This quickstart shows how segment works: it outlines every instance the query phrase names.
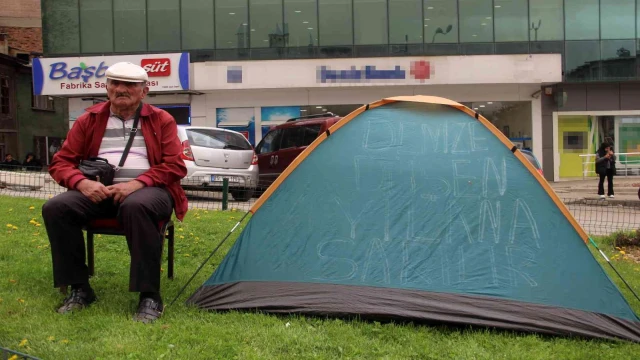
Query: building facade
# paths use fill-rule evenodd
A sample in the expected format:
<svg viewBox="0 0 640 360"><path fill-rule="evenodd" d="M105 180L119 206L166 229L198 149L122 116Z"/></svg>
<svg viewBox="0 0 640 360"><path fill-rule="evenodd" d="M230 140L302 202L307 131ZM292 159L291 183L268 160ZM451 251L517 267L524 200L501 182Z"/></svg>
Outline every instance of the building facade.
<svg viewBox="0 0 640 360"><path fill-rule="evenodd" d="M32 84L31 57L42 53L41 13L40 0L24 0L18 1L0 0L0 158L4 161L4 156L9 153L21 162L30 151L46 165L54 154L50 150L55 151L66 135L68 125L68 99L34 95Z"/></svg>
<svg viewBox="0 0 640 360"><path fill-rule="evenodd" d="M136 61L157 61L182 54L189 54L189 87L156 88L149 101L172 110L180 123L226 127L245 132L252 142L257 144L267 127L294 116L324 112L344 115L361 105L387 96L420 94L444 96L466 104L486 116L518 146L532 149L542 163L548 180L583 176L581 154L593 153L595 144L608 138L621 154L638 148L634 128L640 120L640 101L632 100L639 91L638 50L640 34L640 0L42 0L44 58L62 58L64 63L100 63L99 59L137 55ZM104 92L92 88L76 94L59 89L50 93L69 97L71 119L86 106L104 99ZM42 69L40 77L51 80L51 67Z"/></svg>

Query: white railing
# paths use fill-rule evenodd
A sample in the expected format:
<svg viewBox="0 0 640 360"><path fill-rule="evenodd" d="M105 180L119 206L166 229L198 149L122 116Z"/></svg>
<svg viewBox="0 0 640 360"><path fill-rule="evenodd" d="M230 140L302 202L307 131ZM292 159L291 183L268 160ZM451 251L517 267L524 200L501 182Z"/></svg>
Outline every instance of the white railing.
<svg viewBox="0 0 640 360"><path fill-rule="evenodd" d="M640 152L631 152L629 153L616 153L616 169L618 175L629 176L640 175ZM579 155L582 159L582 169L583 179L584 179L590 176L596 176L595 169L595 160L596 154L583 154ZM629 160L629 157L638 157L638 160ZM624 158L624 161L619 159Z"/></svg>

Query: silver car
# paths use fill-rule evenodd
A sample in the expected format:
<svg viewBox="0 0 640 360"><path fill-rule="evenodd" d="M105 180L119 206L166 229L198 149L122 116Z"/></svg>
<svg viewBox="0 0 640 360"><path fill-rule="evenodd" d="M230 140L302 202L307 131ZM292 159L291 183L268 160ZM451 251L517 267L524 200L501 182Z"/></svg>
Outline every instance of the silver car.
<svg viewBox="0 0 640 360"><path fill-rule="evenodd" d="M224 177L229 179L229 192L236 201L247 201L251 199L258 183L258 159L252 146L242 134L234 131L212 127L178 126L178 136L182 144L182 156L188 171L187 175L181 182L184 189L221 191Z"/></svg>

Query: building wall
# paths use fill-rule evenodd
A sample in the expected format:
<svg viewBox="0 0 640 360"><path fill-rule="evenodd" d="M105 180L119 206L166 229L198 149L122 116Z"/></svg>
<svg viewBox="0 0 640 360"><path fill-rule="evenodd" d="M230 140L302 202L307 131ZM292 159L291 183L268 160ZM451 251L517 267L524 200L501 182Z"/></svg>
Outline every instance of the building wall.
<svg viewBox="0 0 640 360"><path fill-rule="evenodd" d="M36 52L42 53L41 5L39 0L0 0L0 33L6 33L9 47L14 49L18 49L25 53ZM15 55L10 52L9 55Z"/></svg>
<svg viewBox="0 0 640 360"><path fill-rule="evenodd" d="M548 180L553 180L555 166L554 159L556 155L554 151L554 137L553 112L615 111L630 110L640 110L640 82L611 82L611 83L573 84L566 83L542 87L541 101L542 105L543 171ZM552 95L545 95L545 89L551 90Z"/></svg>
<svg viewBox="0 0 640 360"><path fill-rule="evenodd" d="M45 137L54 137L65 138L68 130L68 111L67 100L62 98L54 98L54 111L32 109L31 75L30 71L21 71L16 78L17 88L17 113L19 124L18 155L20 156L19 160L23 160L27 153L34 152L34 137L38 136Z"/></svg>

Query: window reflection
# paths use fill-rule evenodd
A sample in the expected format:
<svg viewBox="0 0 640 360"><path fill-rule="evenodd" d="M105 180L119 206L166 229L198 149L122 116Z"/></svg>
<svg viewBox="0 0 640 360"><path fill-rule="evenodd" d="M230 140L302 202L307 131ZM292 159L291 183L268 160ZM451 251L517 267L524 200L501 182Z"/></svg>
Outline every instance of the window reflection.
<svg viewBox="0 0 640 360"><path fill-rule="evenodd" d="M285 21L289 34L288 46L294 47L317 46L318 42L317 9L317 5L315 0L284 0L284 7Z"/></svg>
<svg viewBox="0 0 640 360"><path fill-rule="evenodd" d="M601 42L601 58L602 78L607 80L620 79L635 77L636 73L636 61L635 57L636 49L636 40L608 40Z"/></svg>
<svg viewBox="0 0 640 360"><path fill-rule="evenodd" d="M214 9L213 2L209 0L190 0L181 2L182 28L182 49L212 49L214 46Z"/></svg>
<svg viewBox="0 0 640 360"><path fill-rule="evenodd" d="M152 51L180 50L180 18L175 15L179 14L180 8L179 9L180 0L148 0L147 5L148 15L147 19L148 27L148 49Z"/></svg>
<svg viewBox="0 0 640 360"><path fill-rule="evenodd" d="M289 41L289 32L288 25L283 23L282 0L250 0L250 6L251 48L269 47L273 48L278 47L286 47Z"/></svg>
<svg viewBox="0 0 640 360"><path fill-rule="evenodd" d="M600 11L601 35L602 39L630 39L634 38L635 30L635 0L600 0Z"/></svg>
<svg viewBox="0 0 640 360"><path fill-rule="evenodd" d="M493 42L493 0L459 0L460 24L460 42Z"/></svg>
<svg viewBox="0 0 640 360"><path fill-rule="evenodd" d="M565 22L566 40L581 40L600 39L599 29L600 31L599 25L600 21L599 16L599 0L565 0Z"/></svg>
<svg viewBox="0 0 640 360"><path fill-rule="evenodd" d="M495 41L499 42L516 41L528 41L528 0L494 0L495 34Z"/></svg>
<svg viewBox="0 0 640 360"><path fill-rule="evenodd" d="M353 0L353 4L355 37L355 45L380 44L388 44L387 27L387 0Z"/></svg>
<svg viewBox="0 0 640 360"><path fill-rule="evenodd" d="M530 41L564 40L563 0L537 0L535 1L529 1L529 19Z"/></svg>
<svg viewBox="0 0 640 360"><path fill-rule="evenodd" d="M389 40L390 44L423 43L423 23L421 14L422 8L422 0L389 0Z"/></svg>
<svg viewBox="0 0 640 360"><path fill-rule="evenodd" d="M353 39L352 8L351 0L318 0L320 23L321 25L319 31L320 35L319 42L321 46L334 45L353 45Z"/></svg>
<svg viewBox="0 0 640 360"><path fill-rule="evenodd" d="M215 0L215 7L216 47L220 49L231 48L249 48L249 33L247 4L246 0Z"/></svg>
<svg viewBox="0 0 640 360"><path fill-rule="evenodd" d="M458 43L458 17L457 6L455 2L446 0L424 0L424 33L426 43Z"/></svg>
<svg viewBox="0 0 640 360"><path fill-rule="evenodd" d="M600 41L567 41L565 47L565 78L569 81L583 81L596 80L600 78Z"/></svg>

